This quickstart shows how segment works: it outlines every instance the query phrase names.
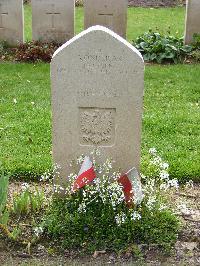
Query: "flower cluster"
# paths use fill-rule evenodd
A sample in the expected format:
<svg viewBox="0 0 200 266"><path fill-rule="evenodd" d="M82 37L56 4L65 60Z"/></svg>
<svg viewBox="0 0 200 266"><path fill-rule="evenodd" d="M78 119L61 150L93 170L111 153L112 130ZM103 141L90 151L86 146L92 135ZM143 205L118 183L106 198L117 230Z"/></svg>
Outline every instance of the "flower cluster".
<svg viewBox="0 0 200 266"><path fill-rule="evenodd" d="M124 202L124 194L121 185L117 181L120 176L120 172L112 172L112 159L107 159L104 163L100 164L97 163L97 157L101 156L100 150L96 149L89 154L92 158L92 163L97 176L93 181L93 182L85 186L82 191L82 200L78 208L79 213L83 212L84 213L90 206L94 201L96 202L100 201L104 204L110 203L114 211L117 206ZM68 177L68 183L65 189L66 194L72 194L75 192L72 190L73 184L77 177L77 174L71 173ZM85 156L81 155L77 160L71 162L72 167L76 165L80 167L84 160Z"/></svg>
<svg viewBox="0 0 200 266"><path fill-rule="evenodd" d="M156 180L157 182L155 183L160 183L160 189L162 189L166 190L171 187L177 189L179 188L178 180L176 179L171 179L170 180L168 171L169 167L169 164L163 161L161 157L157 155L157 152L155 148L151 148L149 151L149 152L151 156L150 164L156 166L159 174L158 178Z"/></svg>
<svg viewBox="0 0 200 266"><path fill-rule="evenodd" d="M166 195L166 192L169 192L170 189L174 189L178 190L179 188L179 184L177 179L170 179L169 172L168 173L169 168L169 164L163 161L161 157L157 154L157 150L155 148L151 148L149 151L150 158L150 162L149 164L152 170L153 174L153 176L146 176L142 175L142 179L145 183L143 188L145 195L145 203L148 209L151 211L156 208L159 212L167 208L166 203L164 200Z"/></svg>
<svg viewBox="0 0 200 266"><path fill-rule="evenodd" d="M152 212L156 209L162 211L167 208L163 199L162 196L168 189L173 188L178 189L178 181L175 179L170 179L168 171L169 167L168 163L164 162L160 156L159 157L155 148L150 148L149 153L151 158L149 164L153 166L156 170L156 175L152 177L141 175L142 180L144 181L143 188L144 195L143 196L143 200L138 203L134 199L134 204L131 208L127 208L126 213L122 211L125 198L122 185L116 181L121 177L121 173L112 171L112 160L107 159L104 163L98 164L97 156L101 156L98 150L93 151L90 155L92 158L92 162L97 176L92 182L86 185L79 191L73 191L72 187L74 182L77 178L77 174L71 173L68 177L68 183L64 188L60 185L54 184L54 192L59 192L60 191L72 196L77 193L81 192L77 212L80 214L84 214L92 208L93 204L103 204L103 206L110 206L115 214L115 221L118 226L124 224L127 219L134 221L142 219L142 212L141 210L144 205ZM81 155L78 159L72 162L71 165L79 166L80 167L84 160L85 156ZM137 186L133 181L134 193L137 193Z"/></svg>
<svg viewBox="0 0 200 266"><path fill-rule="evenodd" d="M95 165L97 176L93 181L91 184L89 184L83 189L82 194L82 201L78 209L79 212L86 212L86 209L90 207L90 203L91 205L94 201L96 202L100 201L104 204L108 204L110 203L114 211L117 207L118 206L123 203L125 199L122 187L116 180L118 179L119 175L120 174L115 172L110 175L110 171L112 168L112 164L110 160L107 160L105 163L99 166L97 164ZM73 181L75 177L77 176L72 174L71 176ZM94 161L93 159L93 163L94 165Z"/></svg>
<svg viewBox="0 0 200 266"><path fill-rule="evenodd" d="M82 189L81 190L81 200L77 209L79 214L84 214L90 209L93 204L99 203L100 205L103 204L103 206L110 206L116 214L116 223L119 224L123 223L126 219L125 214L123 217L125 218L119 218L121 214L118 211L118 207L125 203L125 198L122 185L117 182L120 176L120 172L113 171L113 160L109 159L102 163L97 163L97 161L103 161L99 158L102 154L97 150L92 151L90 155L92 159L92 163L96 174L96 178ZM74 191L72 190L73 184L77 177L77 174L71 173L68 177L68 183L65 189L66 195L73 195ZM77 165L80 167L84 160L85 156L81 155L78 159L71 162L71 167L75 166L77 170ZM75 193L79 193L77 190ZM58 190L58 186L56 189Z"/></svg>

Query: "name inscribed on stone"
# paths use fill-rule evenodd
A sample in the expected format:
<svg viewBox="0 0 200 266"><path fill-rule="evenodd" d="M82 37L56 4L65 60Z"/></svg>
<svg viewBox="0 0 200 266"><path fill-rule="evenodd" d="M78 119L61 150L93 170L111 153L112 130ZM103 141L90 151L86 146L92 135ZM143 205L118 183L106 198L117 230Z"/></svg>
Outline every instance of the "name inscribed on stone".
<svg viewBox="0 0 200 266"><path fill-rule="evenodd" d="M87 72L92 73L98 72L108 74L114 69L112 68L118 65L116 64L122 61L122 57L118 56L120 57L109 55L103 55L101 51L98 51L94 54L88 54L80 56L80 59L82 63L82 67L83 71Z"/></svg>

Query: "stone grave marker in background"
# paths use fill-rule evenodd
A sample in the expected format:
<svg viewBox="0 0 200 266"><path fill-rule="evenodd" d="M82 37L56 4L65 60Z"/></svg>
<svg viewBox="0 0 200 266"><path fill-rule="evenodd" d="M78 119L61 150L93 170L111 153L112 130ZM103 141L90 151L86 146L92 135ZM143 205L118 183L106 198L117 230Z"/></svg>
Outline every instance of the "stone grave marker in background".
<svg viewBox="0 0 200 266"><path fill-rule="evenodd" d="M186 16L185 35L185 43L188 44L192 43L193 38L193 34L198 33L196 34L200 34L200 0L187 0L186 11Z"/></svg>
<svg viewBox="0 0 200 266"><path fill-rule="evenodd" d="M5 41L9 44L12 45L16 45L23 42L24 40L24 27L23 6L23 0L0 0L0 41Z"/></svg>
<svg viewBox="0 0 200 266"><path fill-rule="evenodd" d="M32 0L32 22L33 40L38 40L46 42L56 41L54 42L60 43L64 42L68 40L74 36L74 17L75 7L74 0Z"/></svg>
<svg viewBox="0 0 200 266"><path fill-rule="evenodd" d="M99 149L103 159L111 158L115 161L114 168L125 172L135 166L139 171L140 155L140 145L144 74L144 65L142 56L134 47L125 40L113 32L106 28L101 26L94 26L76 36L58 49L53 56L51 64L52 100L53 126L53 152L54 162L58 164L61 168L61 176L65 181L71 170L70 165L71 160L76 158L82 154L88 155L95 147Z"/></svg>
<svg viewBox="0 0 200 266"><path fill-rule="evenodd" d="M86 29L92 26L97 25L101 25L106 27L110 29L118 34L124 38L126 38L127 16L127 11L128 1L126 0L84 0L84 28Z"/></svg>

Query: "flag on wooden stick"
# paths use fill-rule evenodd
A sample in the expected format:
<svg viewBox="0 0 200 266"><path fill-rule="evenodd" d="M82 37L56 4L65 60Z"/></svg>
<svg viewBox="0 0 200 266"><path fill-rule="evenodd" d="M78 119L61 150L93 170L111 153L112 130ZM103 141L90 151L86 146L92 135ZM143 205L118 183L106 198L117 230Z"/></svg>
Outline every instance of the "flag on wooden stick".
<svg viewBox="0 0 200 266"><path fill-rule="evenodd" d="M127 173L123 175L118 179L118 183L119 183L122 185L126 203L129 207L133 205L133 203L138 204L140 204L143 198L143 194L142 190L141 181L138 173L136 169L137 168L132 168L132 169L127 172Z"/></svg>
<svg viewBox="0 0 200 266"><path fill-rule="evenodd" d="M89 183L93 181L96 176L96 174L93 167L92 163L89 157L87 156L85 157L80 170L78 176L73 185L73 191L75 191L83 187Z"/></svg>

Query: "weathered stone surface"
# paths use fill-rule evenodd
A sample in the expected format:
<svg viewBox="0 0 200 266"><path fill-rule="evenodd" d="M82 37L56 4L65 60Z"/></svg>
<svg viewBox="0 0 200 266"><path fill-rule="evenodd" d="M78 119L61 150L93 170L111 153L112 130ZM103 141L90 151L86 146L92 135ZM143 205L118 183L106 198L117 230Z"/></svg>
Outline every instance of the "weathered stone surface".
<svg viewBox="0 0 200 266"><path fill-rule="evenodd" d="M0 40L2 41L6 41L7 43L11 45L15 45L23 42L24 40L24 29L23 8L23 0L0 0Z"/></svg>
<svg viewBox="0 0 200 266"><path fill-rule="evenodd" d="M133 46L113 32L106 28L101 26L95 26L81 33L66 43L57 50L54 55L51 64L52 97L53 119L53 152L54 162L61 166L61 177L66 178L69 174L70 169L69 165L72 159L75 159L82 154L88 155L96 146L100 150L103 158L113 158L115 162L115 169L119 169L123 172L128 172L134 165L139 171L140 155L141 121L143 96L144 66L141 54Z"/></svg>
<svg viewBox="0 0 200 266"><path fill-rule="evenodd" d="M64 42L68 40L74 36L74 13L75 7L74 0L32 0L32 22L33 40L37 40L49 42L54 41L58 43Z"/></svg>
<svg viewBox="0 0 200 266"><path fill-rule="evenodd" d="M192 43L193 37L193 36L195 33L200 34L200 0L189 0L187 1L186 10L186 16L185 35L185 43L188 44Z"/></svg>
<svg viewBox="0 0 200 266"><path fill-rule="evenodd" d="M126 37L127 17L127 11L128 1L126 0L84 0L84 25L85 29L89 28L89 27L97 25L101 25L110 29L118 34L124 38Z"/></svg>

